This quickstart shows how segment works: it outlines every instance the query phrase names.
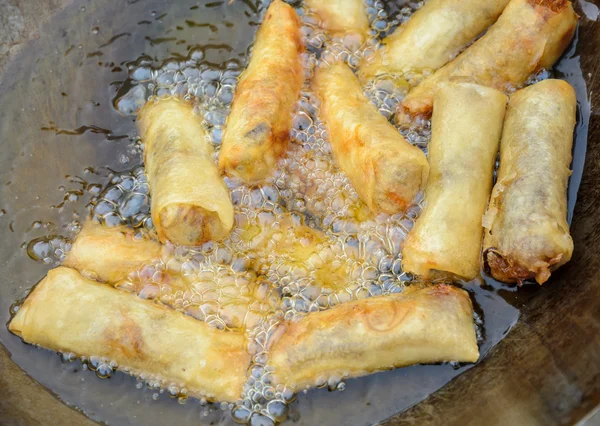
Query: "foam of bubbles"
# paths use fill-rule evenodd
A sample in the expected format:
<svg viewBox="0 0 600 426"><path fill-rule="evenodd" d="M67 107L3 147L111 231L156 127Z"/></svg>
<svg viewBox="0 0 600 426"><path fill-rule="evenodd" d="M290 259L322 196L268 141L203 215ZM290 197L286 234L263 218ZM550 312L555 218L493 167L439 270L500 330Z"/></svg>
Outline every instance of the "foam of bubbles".
<svg viewBox="0 0 600 426"><path fill-rule="evenodd" d="M97 199L93 201L92 214L94 219L108 227L114 227L122 225L127 225L133 228L143 227L148 230L153 230L151 218L149 214L150 210L149 199L149 188L144 168L142 167L136 167L133 171L124 173L116 174L110 177L109 185L100 193Z"/></svg>
<svg viewBox="0 0 600 426"><path fill-rule="evenodd" d="M27 253L31 259L42 262L46 264L57 264L65 260L66 254L71 249L71 242L69 239L59 235L52 235L48 236L40 237L30 241L27 246Z"/></svg>

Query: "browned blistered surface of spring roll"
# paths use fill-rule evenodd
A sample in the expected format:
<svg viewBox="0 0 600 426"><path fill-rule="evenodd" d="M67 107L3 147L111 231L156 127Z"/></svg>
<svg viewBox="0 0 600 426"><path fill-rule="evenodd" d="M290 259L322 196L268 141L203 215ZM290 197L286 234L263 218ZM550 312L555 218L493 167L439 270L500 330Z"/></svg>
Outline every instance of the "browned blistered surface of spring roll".
<svg viewBox="0 0 600 426"><path fill-rule="evenodd" d="M369 29L369 22L366 11L366 8L363 0L305 0L305 4L309 9L317 14L321 21L321 26L330 32L339 34L344 33L366 34Z"/></svg>
<svg viewBox="0 0 600 426"><path fill-rule="evenodd" d="M359 76L366 79L373 78L381 74L414 71L418 72L426 70L434 71L447 63L465 48L467 44L493 24L502 12L509 0L428 0L423 7L416 11L407 22L398 27L394 32L383 40L383 45L368 62L361 66Z"/></svg>
<svg viewBox="0 0 600 426"><path fill-rule="evenodd" d="M130 272L155 259L160 258L162 247L160 243L151 239L135 237L136 231L125 227L107 228L100 224L91 220L86 222L77 236L65 260L64 265L76 269L85 275L104 282L114 283L126 278Z"/></svg>
<svg viewBox="0 0 600 426"><path fill-rule="evenodd" d="M403 270L430 279L432 274L449 273L468 280L476 278L479 274L483 231L482 220L492 188L494 170L506 107L507 97L498 90L466 82L447 82L436 92L432 122L432 137L429 146L430 173L425 191L425 206L403 244L402 255Z"/></svg>
<svg viewBox="0 0 600 426"><path fill-rule="evenodd" d="M157 376L186 388L191 396L201 396L220 401L235 401L240 397L250 359L246 349L246 339L242 333L224 332L214 329L203 323L173 310L142 300L108 286L89 280L71 268L59 267L51 271L35 288L9 324L9 329L27 342L57 351L74 353L79 356L93 356L104 357L116 362L121 370L126 369L131 373Z"/></svg>
<svg viewBox="0 0 600 426"><path fill-rule="evenodd" d="M359 196L372 211L392 214L403 210L410 205L413 199L426 182L429 168L425 155L420 149L409 144L389 122L379 112L364 94L357 78L347 66L341 63L337 63L327 68L318 68L313 81L313 87L321 102L321 117L326 125L336 163L348 176Z"/></svg>
<svg viewBox="0 0 600 426"><path fill-rule="evenodd" d="M169 240L177 244L189 246L198 245L209 240L220 240L228 235L233 225L233 207L228 190L220 174L213 158L214 150L208 138L200 117L194 111L192 105L176 98L168 97L149 101L141 110L138 117L138 127L145 146L145 163L151 194L151 207L152 217L159 239L163 242Z"/></svg>
<svg viewBox="0 0 600 426"><path fill-rule="evenodd" d="M560 80L545 80L514 93L511 97L507 112L500 149L500 166L497 180L484 221L484 262L494 278L504 282L519 282L534 278L541 284L548 280L552 271L570 260L573 250L573 243L567 221L567 189L572 153L573 133L576 120L576 96L574 90L567 82Z"/></svg>
<svg viewBox="0 0 600 426"><path fill-rule="evenodd" d="M523 85L529 76L540 70L552 66L561 55L570 42L574 34L578 18L569 0L511 0L498 20L484 35L455 59L424 80L421 84L411 91L399 106L397 120L405 122L407 114L411 115L420 114L427 115L431 112L434 94L442 82L453 77L468 77L475 83L494 88L505 92Z"/></svg>
<svg viewBox="0 0 600 426"><path fill-rule="evenodd" d="M240 77L224 133L219 159L219 167L228 174L239 178L248 183L258 183L265 179L275 168L280 157L285 153L289 141L293 115L304 79L304 72L301 60L301 53L305 50L301 38L301 23L294 9L280 0L275 0L269 8L257 34L248 67Z"/></svg>
<svg viewBox="0 0 600 426"><path fill-rule="evenodd" d="M471 302L466 292L448 285L438 285L415 291L407 295L403 294L370 298L343 304L325 311L310 314L296 322L285 323L282 327L280 339L273 344L270 354L270 364L274 369L275 383L293 386L297 389L313 387L323 378L336 377L342 378L363 376L375 372L415 364L449 361L476 362L479 356Z"/></svg>

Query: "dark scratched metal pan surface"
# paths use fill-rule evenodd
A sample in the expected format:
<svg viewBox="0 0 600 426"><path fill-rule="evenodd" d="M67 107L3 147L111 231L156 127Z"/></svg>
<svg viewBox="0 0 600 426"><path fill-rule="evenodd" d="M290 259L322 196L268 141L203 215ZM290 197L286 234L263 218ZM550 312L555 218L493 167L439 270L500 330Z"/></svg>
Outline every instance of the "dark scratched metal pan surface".
<svg viewBox="0 0 600 426"><path fill-rule="evenodd" d="M22 245L41 232L50 233L53 224L66 223L74 213L85 214L84 199L59 213L48 207L61 202L65 192L77 188L76 175L93 183L104 184L102 174L85 173L85 169L105 166L118 171L134 167L135 157L125 166L121 158L130 155L123 140L136 136L133 120L118 115L111 105L117 83L126 77L125 63L145 53L158 58L185 52L188 45L225 44L229 49L210 51L210 61L219 62L235 56L244 62L259 18L254 0L229 2L142 0L0 0L0 245L0 322L7 323L12 302L23 297L49 268L28 259ZM541 288L503 289L497 291L506 302L506 312L489 312L487 321L514 319L491 342L484 357L476 366L455 371L450 367L432 372L421 366L350 381L344 393L321 390L302 395L292 408L291 423L345 425L383 423L388 425L573 424L591 415L600 403L600 217L600 89L600 26L597 2L574 1L581 18L576 41L556 69L577 89L579 112L574 168L569 195L572 216L572 233L575 244L574 259ZM216 410L204 418L198 404L190 402L184 407L164 396L153 402L152 391L135 389L135 379L119 374L108 380L98 380L92 372L79 371L81 363L62 364L59 357L21 343L2 326L0 330L0 425L79 425L106 422L113 424L231 424L231 420ZM184 26L177 42L164 35L176 25ZM43 230L32 224L44 217ZM211 25L182 25L186 20Z"/></svg>

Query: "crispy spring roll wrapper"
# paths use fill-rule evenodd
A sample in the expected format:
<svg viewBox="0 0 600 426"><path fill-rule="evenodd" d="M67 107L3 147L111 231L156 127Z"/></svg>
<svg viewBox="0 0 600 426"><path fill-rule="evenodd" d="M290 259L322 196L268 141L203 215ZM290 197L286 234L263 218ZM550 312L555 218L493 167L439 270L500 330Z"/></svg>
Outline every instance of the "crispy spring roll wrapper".
<svg viewBox="0 0 600 426"><path fill-rule="evenodd" d="M576 96L574 90L567 82L560 80L546 80L514 93L511 97L506 116L500 150L500 165L497 182L493 190L488 210L484 219L484 261L487 269L495 279L505 282L519 282L533 278L541 284L547 281L552 271L570 260L573 250L573 243L567 221L567 189L572 153L573 133L576 122Z"/></svg>
<svg viewBox="0 0 600 426"><path fill-rule="evenodd" d="M365 5L363 0L305 0L305 4L309 9L317 14L321 21L321 27L335 34L343 34L352 33L362 35L366 34L370 26L366 11Z"/></svg>
<svg viewBox="0 0 600 426"><path fill-rule="evenodd" d="M363 376L374 372L416 364L423 364L447 361L476 362L479 357L471 300L465 291L446 285L438 285L419 290L412 293L370 298L343 304L328 310L310 314L296 322L289 322L282 326L280 339L273 344L270 354L270 364L274 369L275 382L300 389L314 386L321 378L338 377L342 378Z"/></svg>
<svg viewBox="0 0 600 426"><path fill-rule="evenodd" d="M435 95L435 105L432 121L432 137L429 146L430 173L425 191L425 207L403 244L403 270L427 278L441 271L469 280L476 278L479 274L483 229L481 221L492 189L493 174L506 107L507 97L498 90L466 82L445 83Z"/></svg>
<svg viewBox="0 0 600 426"><path fill-rule="evenodd" d="M401 73L409 71L421 72L425 70L435 71L454 58L461 51L476 37L484 31L497 20L507 4L509 0L428 0L421 9L417 10L406 23L397 28L394 32L383 40L383 47L378 50L369 62L361 66L359 75L365 79L373 78L380 74L393 73Z"/></svg>
<svg viewBox="0 0 600 426"><path fill-rule="evenodd" d="M406 115L422 114L427 115L431 112L434 95L441 83L453 77L467 77L478 84L494 88L505 92L523 85L529 76L541 69L550 67L557 61L572 39L576 28L578 17L568 0L511 0L498 20L484 35L455 59L424 80L421 84L411 91L399 106L397 118L399 122L406 121Z"/></svg>
<svg viewBox="0 0 600 426"><path fill-rule="evenodd" d="M76 238L67 256L63 265L77 270L85 275L104 282L114 283L126 278L130 272L135 270L161 256L162 247L159 242L148 239L139 239L135 237L135 231L125 227L107 228L93 221L87 221Z"/></svg>
<svg viewBox="0 0 600 426"><path fill-rule="evenodd" d="M192 105L176 98L162 98L147 103L139 113L137 122L141 137L145 145L145 157L146 171L151 192L151 203L152 219L161 242L169 240L177 244L189 246L198 245L209 240L220 240L228 235L233 225L233 207L228 190L213 159L214 150L208 138L200 117L194 113Z"/></svg>
<svg viewBox="0 0 600 426"><path fill-rule="evenodd" d="M290 136L293 114L304 81L304 72L301 60L301 53L305 50L301 38L301 23L294 9L280 0L275 0L270 6L257 34L249 64L241 76L234 97L231 111L228 117L219 158L219 167L228 174L239 178L248 183L259 183L272 173L279 159L286 151Z"/></svg>
<svg viewBox="0 0 600 426"><path fill-rule="evenodd" d="M105 357L118 363L120 369L128 368L131 373L155 375L185 386L191 396L201 396L220 401L235 401L240 397L250 359L243 334L215 330L203 323L173 310L153 304L86 278L71 268L60 267L51 271L35 288L9 324L9 329L27 342L57 351L72 352L80 356L94 356Z"/></svg>
<svg viewBox="0 0 600 426"><path fill-rule="evenodd" d="M328 68L318 68L313 81L313 87L321 102L321 117L327 126L335 162L348 176L359 196L373 212L398 213L406 208L426 182L429 168L425 155L422 151L406 142L396 129L379 112L364 94L357 78L347 66L339 62Z"/></svg>

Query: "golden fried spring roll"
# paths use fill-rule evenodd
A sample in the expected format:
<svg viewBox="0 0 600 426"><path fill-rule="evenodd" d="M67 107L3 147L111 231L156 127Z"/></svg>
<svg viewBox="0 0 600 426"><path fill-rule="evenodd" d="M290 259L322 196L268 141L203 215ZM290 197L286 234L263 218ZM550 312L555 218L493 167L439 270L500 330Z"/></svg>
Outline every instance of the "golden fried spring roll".
<svg viewBox="0 0 600 426"><path fill-rule="evenodd" d="M430 114L434 95L440 84L452 77L467 77L475 83L505 91L509 91L522 85L534 73L541 69L551 67L561 55L572 39L577 23L578 17L568 0L511 0L498 20L484 35L455 59L424 80L421 84L411 91L399 106L397 121L405 121L405 114Z"/></svg>
<svg viewBox="0 0 600 426"><path fill-rule="evenodd" d="M468 43L494 23L506 6L509 0L428 0L421 9L417 10L406 23L397 28L394 32L383 40L383 47L378 50L370 61L361 66L359 75L365 79L373 78L380 74L393 73L401 73L409 71L421 72L425 70L435 71L451 60L466 47Z"/></svg>
<svg viewBox="0 0 600 426"><path fill-rule="evenodd" d="M321 27L333 33L345 33L366 34L370 26L366 11L365 5L363 0L305 0L305 4L309 9L317 14L321 21Z"/></svg>
<svg viewBox="0 0 600 426"><path fill-rule="evenodd" d="M213 148L208 139L200 117L195 114L191 105L177 98L164 98L148 102L141 110L138 117L138 127L145 146L145 157L146 171L151 192L151 203L152 219L157 231L159 239L163 242L169 240L177 244L190 246L197 245L209 240L218 240L227 236L233 224L233 207L228 190L213 160Z"/></svg>
<svg viewBox="0 0 600 426"><path fill-rule="evenodd" d="M493 190L488 210L485 217L484 258L487 268L494 278L506 282L519 282L533 278L541 284L548 280L551 272L570 260L573 250L573 242L570 236L567 220L567 198L566 193L570 169L573 132L576 121L576 98L574 90L568 83L560 80L546 80L514 93L511 97L506 116L500 150L500 165L497 182Z"/></svg>
<svg viewBox="0 0 600 426"><path fill-rule="evenodd" d="M126 369L133 374L156 375L187 388L191 396L201 396L222 401L235 401L240 397L250 359L245 347L246 341L242 333L227 333L216 330L199 321L167 308L141 300L125 293L85 278L73 269L59 267L49 272L29 296L9 325L9 329L27 342L57 351L72 352L79 356L93 356L104 357L116 362L120 369Z"/></svg>
<svg viewBox="0 0 600 426"><path fill-rule="evenodd" d="M359 81L345 64L337 63L328 68L317 69L313 84L315 91L321 101L321 116L327 127L335 161L348 176L359 196L372 211L392 214L403 210L407 207L426 181L429 168L425 155L422 151L406 142L396 129L388 122L370 102L363 92Z"/></svg>
<svg viewBox="0 0 600 426"><path fill-rule="evenodd" d="M273 171L279 159L286 151L290 136L293 114L304 81L304 72L301 60L301 53L305 50L301 38L301 23L294 9L280 0L275 0L270 6L256 37L249 65L240 78L227 121L219 158L219 167L228 174L239 178L248 183L257 183L263 180Z"/></svg>
<svg viewBox="0 0 600 426"><path fill-rule="evenodd" d="M415 364L436 363L446 361L474 362L478 360L479 354L473 318L473 307L466 291L445 285L429 287L410 293L372 298L346 303L325 311L310 314L298 321L286 323L281 330L281 338L273 344L270 354L270 364L274 369L275 382L300 389L315 386L320 377L358 377L378 371Z"/></svg>
<svg viewBox="0 0 600 426"><path fill-rule="evenodd" d="M64 265L78 270L83 274L105 282L114 283L126 278L130 272L160 257L162 247L159 242L148 239L141 239L135 238L135 231L126 227L106 228L100 224L89 220L84 225L75 240L65 260Z"/></svg>
<svg viewBox="0 0 600 426"><path fill-rule="evenodd" d="M501 91L467 82L445 83L436 93L432 121L432 137L429 147L430 174L425 192L425 207L403 244L403 270L430 279L432 271L442 271L470 280L479 275L483 229L481 221L492 189L493 172L501 135L507 99Z"/></svg>

